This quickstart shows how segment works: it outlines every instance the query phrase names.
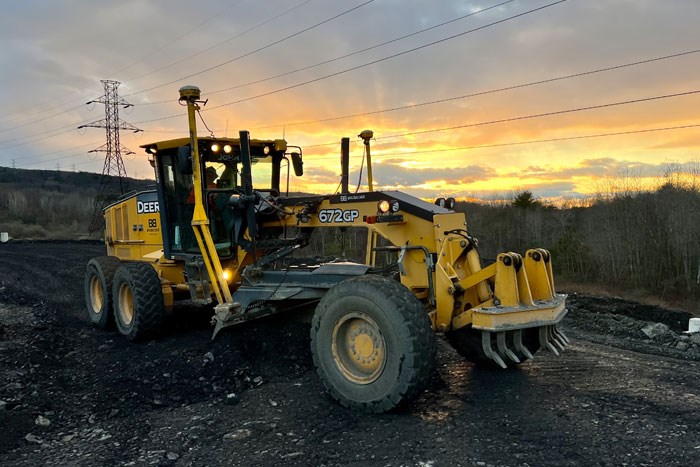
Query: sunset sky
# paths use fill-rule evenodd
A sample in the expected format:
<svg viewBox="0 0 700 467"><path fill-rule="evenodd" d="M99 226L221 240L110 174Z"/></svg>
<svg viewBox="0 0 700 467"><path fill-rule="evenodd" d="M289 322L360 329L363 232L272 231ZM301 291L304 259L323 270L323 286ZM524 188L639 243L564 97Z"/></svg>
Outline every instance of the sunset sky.
<svg viewBox="0 0 700 467"><path fill-rule="evenodd" d="M305 178L293 181L292 190L334 192L339 182L339 141L344 135L351 138L352 185L356 184L363 151L358 132L372 128L376 138L372 147L375 188L401 190L425 198L442 196L494 198L527 188L544 198L579 197L597 191L606 180L629 173L650 182L658 180L669 163L695 165L700 144L700 2L696 0L515 0L466 1L446 0L198 0L125 0L117 2L86 0L4 2L0 23L3 114L0 118L0 167L101 172L105 155L87 152L105 143L104 129L75 129L80 125L104 118L104 105L84 105L104 93L100 79L120 80L119 95L135 106L120 110L120 117L144 131L139 133L121 132L121 143L137 154L123 157L128 174L141 179L153 176L140 144L187 136L187 118L177 100L180 85L198 85L208 103L201 114L216 136L234 136L242 129L250 130L252 138L284 138L304 148ZM199 134L209 134L199 121Z"/></svg>

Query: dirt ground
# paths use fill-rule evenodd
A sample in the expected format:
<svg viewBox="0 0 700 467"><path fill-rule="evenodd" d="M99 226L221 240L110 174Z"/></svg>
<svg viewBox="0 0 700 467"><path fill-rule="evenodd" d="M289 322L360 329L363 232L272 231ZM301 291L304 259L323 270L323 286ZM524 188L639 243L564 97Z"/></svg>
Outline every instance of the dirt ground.
<svg viewBox="0 0 700 467"><path fill-rule="evenodd" d="M564 327L573 344L559 358L541 350L534 360L512 370L484 370L464 361L440 338L437 370L427 391L408 407L394 414L370 415L346 411L327 396L315 374L309 350L308 324L292 317L274 317L228 329L212 342L206 308L179 307L158 338L143 344L129 344L117 334L91 328L84 311L83 274L88 258L104 253L101 245L85 243L0 243L0 466L60 465L286 465L437 466L681 466L700 465L700 335L684 336L688 314L611 298L571 295Z"/></svg>

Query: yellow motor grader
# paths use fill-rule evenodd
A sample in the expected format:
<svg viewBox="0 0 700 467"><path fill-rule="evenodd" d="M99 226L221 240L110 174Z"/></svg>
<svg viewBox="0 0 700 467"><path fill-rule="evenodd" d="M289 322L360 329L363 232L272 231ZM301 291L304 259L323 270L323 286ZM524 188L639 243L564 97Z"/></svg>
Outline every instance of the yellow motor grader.
<svg viewBox="0 0 700 467"><path fill-rule="evenodd" d="M369 191L352 193L348 190L349 138L341 139L341 188L337 194L288 196L289 176L303 176L302 150L281 140L254 140L243 130L237 138L197 137L195 114L202 103L198 87L186 86L180 89L180 102L188 108L190 136L141 146L151 155L156 177L156 189L127 195L105 209L105 240L108 256L90 259L85 276L86 303L90 319L102 329L114 322L119 332L131 340L142 340L157 331L165 314L179 299L213 305L214 337L223 328L270 314L312 308L311 349L318 374L332 396L345 406L373 412L385 412L408 402L423 389L435 365L435 332L442 333L461 355L474 362L509 368L529 359L542 347L558 355L569 341L556 327L565 314L565 296L555 292L549 251L531 248L523 255L501 252L493 263L483 268L475 239L469 234L464 213L455 212L453 198L430 203L398 191L373 191L370 147L371 131L362 132L367 158ZM341 259L322 261L299 257L314 230L331 227L364 228L367 232L364 263ZM391 264L381 267L374 265L378 252L391 258ZM285 169L287 195L281 192Z"/></svg>

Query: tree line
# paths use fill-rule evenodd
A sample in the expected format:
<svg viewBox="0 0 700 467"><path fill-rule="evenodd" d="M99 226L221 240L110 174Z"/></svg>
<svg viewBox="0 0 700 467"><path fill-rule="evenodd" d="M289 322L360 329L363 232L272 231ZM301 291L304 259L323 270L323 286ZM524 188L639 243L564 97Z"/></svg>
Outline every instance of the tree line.
<svg viewBox="0 0 700 467"><path fill-rule="evenodd" d="M535 198L529 190L516 194L507 202L458 202L455 209L466 213L469 232L479 240L480 253L485 262L493 260L499 252L512 251L523 253L529 248L542 247L552 251L556 277L573 282L599 284L646 291L664 298L700 297L700 172L683 176L671 170L658 189L644 189L632 178L614 181L584 202L550 205ZM24 171L0 168L0 231L8 231L13 238L73 239L87 236L94 208L94 197L101 182L97 174L78 174L50 171ZM358 260L365 258L366 229L318 229L306 254L321 256L343 256ZM133 187L141 189L153 181L132 180ZM377 257L383 265L390 261L386 253Z"/></svg>
<svg viewBox="0 0 700 467"><path fill-rule="evenodd" d="M13 239L77 239L90 237L89 229L95 209L95 198L102 182L102 175L94 173L78 172L66 172L50 170L29 170L0 167L0 231L7 232ZM154 181L127 179L130 189L143 189ZM110 185L118 184L117 179L108 177ZM115 193L110 199L117 199Z"/></svg>
<svg viewBox="0 0 700 467"><path fill-rule="evenodd" d="M479 251L485 266L494 260L498 253L509 251L524 254L527 249L537 247L548 249L552 254L556 279L574 283L599 284L621 290L643 291L666 299L700 297L700 181L700 177L680 178L667 174L666 181L655 189L645 189L632 178L610 181L606 189L584 200L552 205L536 199L529 190L514 195L508 202L457 202L455 210L466 213L469 234L477 238ZM315 256L342 255L360 262L365 258L366 229L348 229L344 232L337 229L319 229L314 233L310 248ZM387 258L379 256L380 265L387 264Z"/></svg>
<svg viewBox="0 0 700 467"><path fill-rule="evenodd" d="M558 278L580 283L602 284L622 289L643 290L664 298L700 296L700 192L696 186L669 181L656 190L618 191L597 196L589 200L585 207L570 206L552 207L537 201L523 202L522 192L512 203L498 206L473 203L460 203L458 209L466 211L470 232L479 239L481 256L488 260L501 251L523 252L530 247L544 247L552 253L555 274Z"/></svg>

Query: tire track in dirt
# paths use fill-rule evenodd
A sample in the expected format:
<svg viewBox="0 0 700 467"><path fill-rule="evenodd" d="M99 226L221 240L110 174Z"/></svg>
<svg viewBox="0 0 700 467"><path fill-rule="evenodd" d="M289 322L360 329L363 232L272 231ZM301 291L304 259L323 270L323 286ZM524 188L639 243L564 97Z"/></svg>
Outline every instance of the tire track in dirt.
<svg viewBox="0 0 700 467"><path fill-rule="evenodd" d="M438 339L438 368L427 391L403 411L375 416L345 410L326 396L312 369L307 325L280 316L231 327L212 343L204 309L181 310L157 339L141 345L128 344L120 335L91 328L84 314L82 287L86 260L102 253L102 245L44 244L0 245L0 281L14 283L21 299L38 298L43 306L4 305L0 310L0 399L7 403L0 420L0 466L61 465L255 465L498 466L660 465L685 467L696 463L700 436L700 363L671 359L667 348L656 349L666 357L623 350L638 340L639 329L629 330L628 339L608 331L607 321L591 320L596 302L589 299L574 313L577 336L595 335L608 340L602 345L574 336L571 347L559 357L540 351L534 360L510 371L480 369L460 358L443 339ZM55 317L62 308L74 318L66 325ZM46 429L34 424L38 414L52 420ZM645 342L643 348L660 347L656 341ZM617 302L615 310L624 310L624 302ZM29 433L41 442L24 439Z"/></svg>

